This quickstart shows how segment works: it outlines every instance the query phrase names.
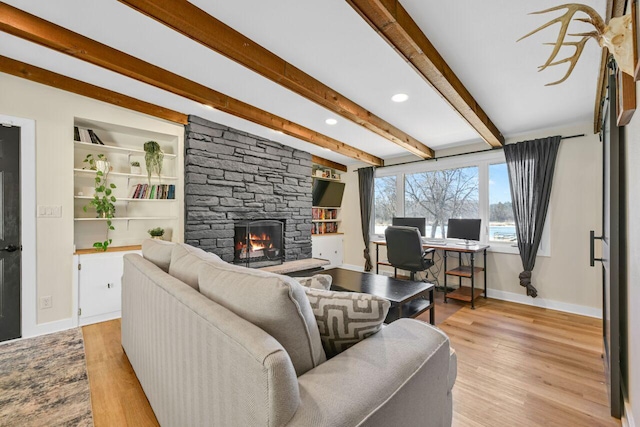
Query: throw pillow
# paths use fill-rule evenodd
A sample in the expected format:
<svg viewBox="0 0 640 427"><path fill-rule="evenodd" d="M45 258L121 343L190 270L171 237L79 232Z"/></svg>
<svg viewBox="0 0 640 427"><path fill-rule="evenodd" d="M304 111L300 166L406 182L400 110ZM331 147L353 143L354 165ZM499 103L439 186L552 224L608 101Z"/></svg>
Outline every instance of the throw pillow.
<svg viewBox="0 0 640 427"><path fill-rule="evenodd" d="M153 263L164 271L168 272L171 259L172 251L175 245L175 243L154 239L145 239L142 243L142 257Z"/></svg>
<svg viewBox="0 0 640 427"><path fill-rule="evenodd" d="M317 274L310 277L294 277L301 285L312 289L329 290L331 286L332 282L332 276L325 274Z"/></svg>
<svg viewBox="0 0 640 427"><path fill-rule="evenodd" d="M175 245L171 254L171 261L168 270L169 274L187 284L197 290L199 290L198 279L198 275L201 265L208 262L214 262L223 263L224 261L216 255L186 244L179 244Z"/></svg>
<svg viewBox="0 0 640 427"><path fill-rule="evenodd" d="M199 281L200 292L210 299L264 330L279 342L287 352L298 376L319 365L326 360L319 334L318 327L303 287L292 278L254 269L247 268L224 263L206 263L200 268Z"/></svg>
<svg viewBox="0 0 640 427"><path fill-rule="evenodd" d="M318 325L320 336L327 358L331 358L369 336L380 330L390 307L390 301L373 295L353 292L339 292L306 288L305 290Z"/></svg>

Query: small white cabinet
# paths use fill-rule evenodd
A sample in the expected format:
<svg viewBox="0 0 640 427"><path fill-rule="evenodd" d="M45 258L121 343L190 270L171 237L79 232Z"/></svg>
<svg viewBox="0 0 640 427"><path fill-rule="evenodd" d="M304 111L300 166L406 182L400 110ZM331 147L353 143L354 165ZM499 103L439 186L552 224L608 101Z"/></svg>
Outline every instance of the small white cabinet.
<svg viewBox="0 0 640 427"><path fill-rule="evenodd" d="M78 315L79 325L85 325L100 322L117 318L121 316L121 297L123 266L123 256L128 253L140 253L140 251L122 251L118 252L107 252L76 255L78 263Z"/></svg>
<svg viewBox="0 0 640 427"><path fill-rule="evenodd" d="M313 258L324 259L330 261L330 265L324 267L327 268L337 267L343 264L343 235L339 234L334 234L330 235L312 235L312 254Z"/></svg>

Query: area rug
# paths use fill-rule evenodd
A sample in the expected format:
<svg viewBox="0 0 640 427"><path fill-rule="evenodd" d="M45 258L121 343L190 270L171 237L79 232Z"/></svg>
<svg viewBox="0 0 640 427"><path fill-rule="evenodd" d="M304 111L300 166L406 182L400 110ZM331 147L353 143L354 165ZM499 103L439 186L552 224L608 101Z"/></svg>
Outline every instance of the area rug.
<svg viewBox="0 0 640 427"><path fill-rule="evenodd" d="M84 344L81 330L78 328L39 337L12 342L0 345L0 426L93 426L90 397L90 392L85 361Z"/></svg>

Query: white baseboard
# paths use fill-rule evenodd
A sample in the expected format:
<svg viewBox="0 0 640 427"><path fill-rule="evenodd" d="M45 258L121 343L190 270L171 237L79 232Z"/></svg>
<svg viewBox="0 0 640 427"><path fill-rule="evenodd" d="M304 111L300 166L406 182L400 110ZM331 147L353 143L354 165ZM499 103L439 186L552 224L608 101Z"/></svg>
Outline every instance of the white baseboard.
<svg viewBox="0 0 640 427"><path fill-rule="evenodd" d="M601 318L602 314L601 309L573 304L544 299L539 297L535 299L523 294L490 289L487 289L488 297L496 299L549 309L596 318ZM340 268L361 272L365 271L362 266L343 264Z"/></svg>
<svg viewBox="0 0 640 427"><path fill-rule="evenodd" d="M91 324L103 322L119 318L121 317L121 311L116 311L114 312L106 313L92 316L88 316L80 317L79 322L80 326L83 326Z"/></svg>
<svg viewBox="0 0 640 427"><path fill-rule="evenodd" d="M621 419L621 423L623 427L636 427L632 411L631 412L631 407L628 398L625 386L622 387L624 406L624 412Z"/></svg>
<svg viewBox="0 0 640 427"><path fill-rule="evenodd" d="M23 331L22 339L29 338L39 336L70 329L78 326L74 318L68 318L60 320L41 324L37 324L29 330Z"/></svg>
<svg viewBox="0 0 640 427"><path fill-rule="evenodd" d="M573 304L551 300L540 298L532 298L523 294L490 289L487 289L488 297L496 299L518 303L533 306L555 310L575 314L597 318L601 318L602 314L601 309Z"/></svg>

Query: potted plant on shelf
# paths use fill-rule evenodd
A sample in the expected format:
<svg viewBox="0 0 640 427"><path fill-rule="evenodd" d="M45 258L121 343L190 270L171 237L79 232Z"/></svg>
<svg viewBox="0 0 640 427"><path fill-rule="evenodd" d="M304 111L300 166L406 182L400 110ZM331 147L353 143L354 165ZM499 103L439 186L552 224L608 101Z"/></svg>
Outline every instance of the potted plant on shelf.
<svg viewBox="0 0 640 427"><path fill-rule="evenodd" d="M152 173L156 173L160 179L162 170L164 154L161 149L158 143L154 141L147 141L144 145L145 157L145 161L147 170L149 185L151 185L151 177Z"/></svg>
<svg viewBox="0 0 640 427"><path fill-rule="evenodd" d="M148 232L150 234L151 238L156 239L162 240L164 233L165 232L163 228L159 227L155 227L157 228L149 229Z"/></svg>
<svg viewBox="0 0 640 427"><path fill-rule="evenodd" d="M141 173L140 161L134 161L129 165L131 166L130 171L130 173L136 175L140 175Z"/></svg>
<svg viewBox="0 0 640 427"><path fill-rule="evenodd" d="M94 182L94 193L93 197L88 204L83 207L83 211L87 212L89 208L95 208L97 217L106 219L106 237L104 241L94 243L93 246L97 250L106 251L108 247L113 241L109 238L109 231L115 229L112 224L112 218L114 218L116 209L115 207L116 197L112 194L117 185L108 182L108 176L110 169L110 165L107 158L104 154L98 154L95 158L92 154L88 154L83 162L88 163L89 169L96 171Z"/></svg>

